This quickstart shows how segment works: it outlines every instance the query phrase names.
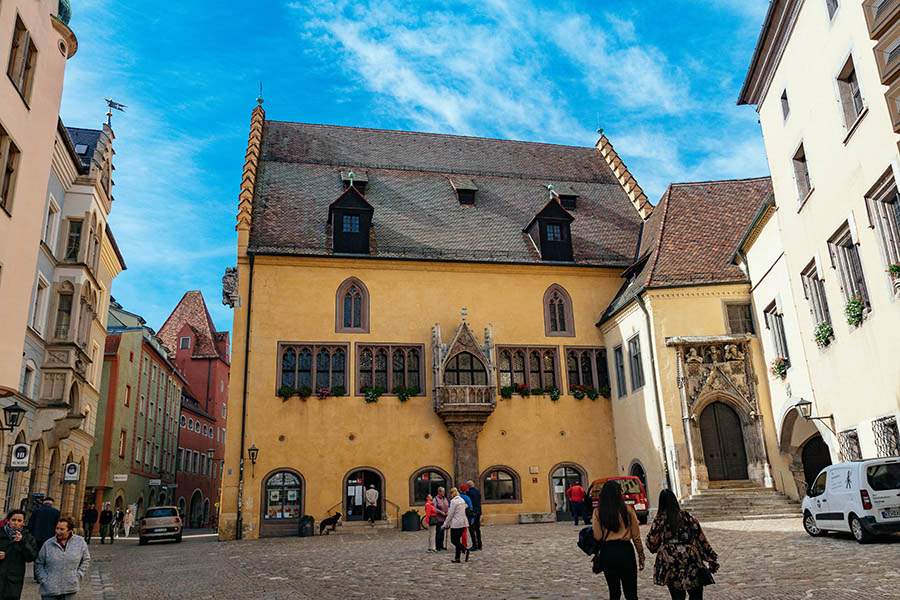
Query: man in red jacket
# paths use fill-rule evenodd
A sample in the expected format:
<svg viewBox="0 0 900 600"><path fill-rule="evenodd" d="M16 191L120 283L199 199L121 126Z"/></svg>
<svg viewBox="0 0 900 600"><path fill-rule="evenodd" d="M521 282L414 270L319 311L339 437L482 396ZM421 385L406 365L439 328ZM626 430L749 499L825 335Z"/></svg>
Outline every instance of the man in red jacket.
<svg viewBox="0 0 900 600"><path fill-rule="evenodd" d="M576 481L566 492L566 497L569 499L570 507L574 521L574 525L577 526L580 518L585 525L588 523L584 515L584 502L586 494L584 488L580 485L580 481Z"/></svg>

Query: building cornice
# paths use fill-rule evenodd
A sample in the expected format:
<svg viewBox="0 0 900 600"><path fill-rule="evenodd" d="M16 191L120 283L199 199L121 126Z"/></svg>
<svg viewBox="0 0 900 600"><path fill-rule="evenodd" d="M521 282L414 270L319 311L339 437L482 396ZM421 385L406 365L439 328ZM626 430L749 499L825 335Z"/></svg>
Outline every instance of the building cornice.
<svg viewBox="0 0 900 600"><path fill-rule="evenodd" d="M738 99L737 104L758 106L765 98L775 73L791 35L805 0L772 0Z"/></svg>

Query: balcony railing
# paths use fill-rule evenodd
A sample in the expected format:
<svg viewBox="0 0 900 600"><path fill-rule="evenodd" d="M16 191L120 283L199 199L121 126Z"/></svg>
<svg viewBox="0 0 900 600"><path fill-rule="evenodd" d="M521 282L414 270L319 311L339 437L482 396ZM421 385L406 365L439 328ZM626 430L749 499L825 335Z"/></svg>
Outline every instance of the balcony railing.
<svg viewBox="0 0 900 600"><path fill-rule="evenodd" d="M449 406L470 406L474 405L483 406L495 406L496 402L496 391L494 386L443 386L436 389L436 407Z"/></svg>

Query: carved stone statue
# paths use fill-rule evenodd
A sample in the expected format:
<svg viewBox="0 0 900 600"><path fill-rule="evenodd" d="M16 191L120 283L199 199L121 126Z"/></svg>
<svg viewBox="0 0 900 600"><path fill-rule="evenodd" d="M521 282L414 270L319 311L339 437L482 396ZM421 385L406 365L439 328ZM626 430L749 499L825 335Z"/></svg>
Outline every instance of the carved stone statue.
<svg viewBox="0 0 900 600"><path fill-rule="evenodd" d="M702 363L702 357L698 355L697 347L691 347L688 351L686 358L687 363Z"/></svg>
<svg viewBox="0 0 900 600"><path fill-rule="evenodd" d="M238 281L238 271L237 267L227 267L222 280L222 291L223 295L222 304L233 308L240 305L240 299Z"/></svg>
<svg viewBox="0 0 900 600"><path fill-rule="evenodd" d="M744 354L741 350L739 346L735 344L729 344L725 346L725 361L736 361L744 359Z"/></svg>

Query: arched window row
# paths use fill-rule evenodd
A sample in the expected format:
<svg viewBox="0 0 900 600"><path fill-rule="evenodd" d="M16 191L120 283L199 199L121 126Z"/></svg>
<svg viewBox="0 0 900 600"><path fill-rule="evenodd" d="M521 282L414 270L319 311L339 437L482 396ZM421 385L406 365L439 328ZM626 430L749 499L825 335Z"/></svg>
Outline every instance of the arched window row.
<svg viewBox="0 0 900 600"><path fill-rule="evenodd" d="M516 471L511 468L503 466L494 466L485 470L480 477L482 488L483 503L522 503L521 480Z"/></svg>
<svg viewBox="0 0 900 600"><path fill-rule="evenodd" d="M358 278L350 277L339 286L336 293L335 318L335 332L340 333L369 333L369 294L365 285Z"/></svg>
<svg viewBox="0 0 900 600"><path fill-rule="evenodd" d="M564 346L566 357L566 366L569 388L580 385L592 387L605 396L609 396L610 382L607 361L607 353L605 348L591 347L574 347Z"/></svg>
<svg viewBox="0 0 900 600"><path fill-rule="evenodd" d="M516 385L524 385L529 388L539 388L543 389L552 386L559 387L558 354L558 347L497 347L499 379L500 388Z"/></svg>
<svg viewBox="0 0 900 600"><path fill-rule="evenodd" d="M296 389L307 387L311 390L330 389L334 395L346 394L348 353L349 349L347 344L320 345L316 344L279 344L278 365L278 387L286 386ZM345 391L338 394L334 392L338 388Z"/></svg>
<svg viewBox="0 0 900 600"><path fill-rule="evenodd" d="M545 335L549 337L575 337L573 305L571 298L564 288L557 284L553 284L546 291L543 298L543 304Z"/></svg>
<svg viewBox="0 0 900 600"><path fill-rule="evenodd" d="M361 395L365 386L370 385L379 386L392 395L397 387L414 388L418 390L415 395L425 395L424 360L424 346L366 345L357 344L356 349L357 360L356 381L357 395Z"/></svg>
<svg viewBox="0 0 900 600"><path fill-rule="evenodd" d="M487 385L487 371L485 365L479 358L472 354L467 352L460 352L449 360L444 369L444 385Z"/></svg>
<svg viewBox="0 0 900 600"><path fill-rule="evenodd" d="M426 495L436 496L439 488L444 488L445 492L449 490L453 485L451 476L444 470L438 467L432 466L419 469L412 474L409 480L410 506L424 506L426 502Z"/></svg>

